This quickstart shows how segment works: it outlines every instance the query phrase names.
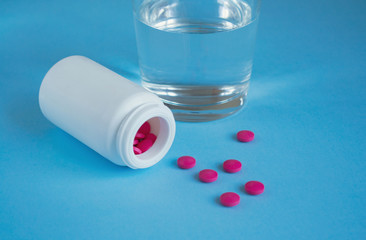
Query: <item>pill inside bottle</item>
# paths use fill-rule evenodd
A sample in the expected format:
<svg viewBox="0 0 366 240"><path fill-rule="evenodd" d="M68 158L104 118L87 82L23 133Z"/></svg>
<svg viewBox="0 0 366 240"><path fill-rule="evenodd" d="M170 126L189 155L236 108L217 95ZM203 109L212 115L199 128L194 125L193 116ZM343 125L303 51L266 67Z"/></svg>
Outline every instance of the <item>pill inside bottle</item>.
<svg viewBox="0 0 366 240"><path fill-rule="evenodd" d="M160 129L160 125L154 118L147 121L141 126L137 132L133 141L134 151L135 154L138 155L143 153L149 150L154 144L157 138L159 127ZM152 123L151 125L149 121L153 122Z"/></svg>

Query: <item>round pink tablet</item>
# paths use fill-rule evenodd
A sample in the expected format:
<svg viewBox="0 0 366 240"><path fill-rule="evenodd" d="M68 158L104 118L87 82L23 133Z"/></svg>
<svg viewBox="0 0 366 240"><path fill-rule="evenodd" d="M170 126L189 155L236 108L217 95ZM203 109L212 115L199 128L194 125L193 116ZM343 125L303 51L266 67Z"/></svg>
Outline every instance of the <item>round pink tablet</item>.
<svg viewBox="0 0 366 240"><path fill-rule="evenodd" d="M181 156L183 157L179 157L177 161L178 166L183 169L189 169L194 167L196 163L196 162L195 158L194 158L190 156Z"/></svg>
<svg viewBox="0 0 366 240"><path fill-rule="evenodd" d="M240 196L237 194L233 192L226 192L220 196L220 200L221 204L227 207L232 207L238 205L240 202Z"/></svg>
<svg viewBox="0 0 366 240"><path fill-rule="evenodd" d="M142 153L141 149L139 149L139 148L134 146L133 149L134 153L137 155Z"/></svg>
<svg viewBox="0 0 366 240"><path fill-rule="evenodd" d="M258 195L264 192L264 186L261 182L257 181L250 181L245 184L245 191L249 194L254 195Z"/></svg>
<svg viewBox="0 0 366 240"><path fill-rule="evenodd" d="M151 139L145 139L143 140L137 144L137 148L138 148L143 152L145 152L152 147L153 143Z"/></svg>
<svg viewBox="0 0 366 240"><path fill-rule="evenodd" d="M146 139L149 139L153 141L153 143L156 141L157 137L155 134L151 133L147 134L148 135L144 138Z"/></svg>
<svg viewBox="0 0 366 240"><path fill-rule="evenodd" d="M145 138L145 134L137 132L135 136L135 139L144 139Z"/></svg>
<svg viewBox="0 0 366 240"><path fill-rule="evenodd" d="M147 135L149 132L150 134L151 127L149 123L149 122L146 121L143 125L139 128L138 133L144 133L142 134Z"/></svg>
<svg viewBox="0 0 366 240"><path fill-rule="evenodd" d="M210 169L206 169L199 172L199 177L200 181L207 183L210 183L216 181L218 177L218 173L215 171Z"/></svg>
<svg viewBox="0 0 366 240"><path fill-rule="evenodd" d="M133 145L137 145L139 142L139 140L135 139L134 138Z"/></svg>
<svg viewBox="0 0 366 240"><path fill-rule="evenodd" d="M254 133L252 131L248 130L242 130L237 133L237 139L242 142L249 142L253 140L254 138Z"/></svg>
<svg viewBox="0 0 366 240"><path fill-rule="evenodd" d="M242 166L241 162L237 160L231 159L230 160L226 160L223 164L223 167L224 171L225 171L229 173L235 173L241 170Z"/></svg>

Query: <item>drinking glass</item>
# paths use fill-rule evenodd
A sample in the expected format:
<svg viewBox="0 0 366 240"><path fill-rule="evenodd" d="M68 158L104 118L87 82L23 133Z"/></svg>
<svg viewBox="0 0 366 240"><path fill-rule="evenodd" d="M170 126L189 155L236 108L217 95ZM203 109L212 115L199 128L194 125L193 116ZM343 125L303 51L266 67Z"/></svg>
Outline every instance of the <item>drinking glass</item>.
<svg viewBox="0 0 366 240"><path fill-rule="evenodd" d="M133 0L135 25L139 64L141 73L142 84L145 88L159 96L174 113L176 120L198 122L219 119L239 111L245 103L252 69L252 62L261 0Z"/></svg>

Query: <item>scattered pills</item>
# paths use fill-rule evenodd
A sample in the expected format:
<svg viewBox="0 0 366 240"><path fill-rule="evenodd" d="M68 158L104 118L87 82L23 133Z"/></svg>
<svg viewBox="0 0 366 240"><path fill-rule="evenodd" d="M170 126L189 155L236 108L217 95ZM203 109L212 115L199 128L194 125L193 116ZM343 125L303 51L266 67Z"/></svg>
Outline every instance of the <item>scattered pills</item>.
<svg viewBox="0 0 366 240"><path fill-rule="evenodd" d="M245 184L245 191L249 194L254 195L258 195L262 193L263 193L264 189L264 184L258 181L250 181Z"/></svg>
<svg viewBox="0 0 366 240"><path fill-rule="evenodd" d="M210 183L216 181L218 177L218 173L215 171L210 169L206 169L199 172L199 177L200 181L207 183Z"/></svg>
<svg viewBox="0 0 366 240"><path fill-rule="evenodd" d="M178 158L177 163L179 167L180 168L185 169L189 169L194 167L196 163L196 162L195 158L194 158L190 156L183 156Z"/></svg>
<svg viewBox="0 0 366 240"><path fill-rule="evenodd" d="M237 193L231 192L224 192L220 197L220 202L223 206L230 207L237 206L240 202L240 197ZM247 193L251 195L258 195L264 193L264 186L262 182L256 181L250 181L245 184L244 188ZM223 162L223 171L230 173L235 173L241 171L242 167L242 163L239 161L234 159L230 159ZM218 174L215 170L209 169L204 169L199 172L199 179L201 182L210 183L216 181L218 178ZM193 168L196 164L196 159L190 156L183 156L178 158L177 163L178 167L182 169L188 169ZM249 130L242 130L237 133L237 137L238 141L243 142L251 142L254 138L254 133ZM156 139L155 135L149 132L144 132L145 136L143 140L139 140L139 142L136 146L143 152L146 151L142 143L149 141L153 143ZM151 147L149 145L147 149Z"/></svg>
<svg viewBox="0 0 366 240"><path fill-rule="evenodd" d="M139 149L139 148L134 146L133 149L134 153L137 155L142 153L141 149Z"/></svg>
<svg viewBox="0 0 366 240"><path fill-rule="evenodd" d="M240 202L240 197L237 193L231 192L226 192L220 196L220 201L222 205L228 207L232 207L238 205Z"/></svg>
<svg viewBox="0 0 366 240"><path fill-rule="evenodd" d="M242 130L237 133L237 139L242 142L249 142L253 140L254 138L254 133L252 131L248 130Z"/></svg>
<svg viewBox="0 0 366 240"><path fill-rule="evenodd" d="M240 161L232 159L228 160L227 160L223 163L223 167L224 171L228 172L229 173L235 173L240 171L242 167L242 165Z"/></svg>

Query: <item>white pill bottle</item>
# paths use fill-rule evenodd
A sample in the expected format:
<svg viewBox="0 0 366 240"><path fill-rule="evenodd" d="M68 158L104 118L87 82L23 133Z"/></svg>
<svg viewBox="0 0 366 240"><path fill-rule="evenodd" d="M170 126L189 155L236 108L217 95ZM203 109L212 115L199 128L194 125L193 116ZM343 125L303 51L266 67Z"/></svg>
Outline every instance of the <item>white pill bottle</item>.
<svg viewBox="0 0 366 240"><path fill-rule="evenodd" d="M155 164L165 156L172 144L175 133L175 121L172 113L162 102L159 98L142 87L130 81L95 62L85 57L79 56L70 56L56 63L48 72L42 82L39 93L39 102L42 113L53 123L97 152L115 164L136 169L149 167ZM151 132L156 135L157 139L152 147L142 154L135 155L133 149L133 142L136 134L141 125L147 121L151 124Z"/></svg>

